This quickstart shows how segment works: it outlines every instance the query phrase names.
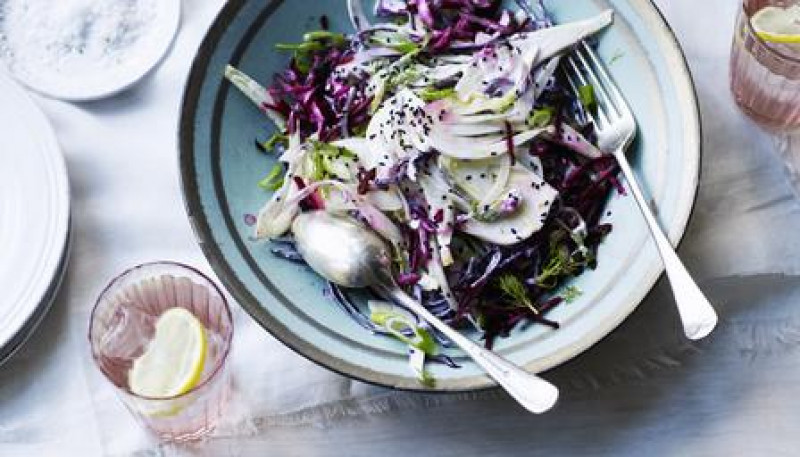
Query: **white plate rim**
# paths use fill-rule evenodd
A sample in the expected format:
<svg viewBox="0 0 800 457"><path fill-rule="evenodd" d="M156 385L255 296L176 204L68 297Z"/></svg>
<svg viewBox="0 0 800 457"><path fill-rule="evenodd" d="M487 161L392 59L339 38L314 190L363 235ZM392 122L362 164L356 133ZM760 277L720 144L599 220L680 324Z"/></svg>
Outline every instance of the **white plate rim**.
<svg viewBox="0 0 800 457"><path fill-rule="evenodd" d="M3 105L13 107L14 112L26 130L35 133L40 152L47 160L52 179L47 185L51 187L49 194L54 200L52 229L47 234L48 239L44 243L52 243L52 249L42 253L43 257L40 266L40 274L35 281L30 283L30 290L17 304L19 313L14 316L11 323L0 327L0 355L9 351L6 345L13 344L20 345L21 332L31 332L49 306L62 277L69 251L70 233L70 190L66 162L50 122L28 93L8 75L4 71L0 71L0 90L7 102Z"/></svg>

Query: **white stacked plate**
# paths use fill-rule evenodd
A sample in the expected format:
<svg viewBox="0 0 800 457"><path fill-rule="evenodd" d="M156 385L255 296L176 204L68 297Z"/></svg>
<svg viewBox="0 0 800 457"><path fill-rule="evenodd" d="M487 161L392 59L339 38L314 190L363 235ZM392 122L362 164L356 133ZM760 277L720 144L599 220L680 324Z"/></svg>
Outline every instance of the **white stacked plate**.
<svg viewBox="0 0 800 457"><path fill-rule="evenodd" d="M23 89L0 71L0 123L3 139L0 145L0 292L0 363L8 358L31 334L50 306L61 282L68 257L69 243L70 210L69 189L66 167L53 131L47 119Z"/></svg>

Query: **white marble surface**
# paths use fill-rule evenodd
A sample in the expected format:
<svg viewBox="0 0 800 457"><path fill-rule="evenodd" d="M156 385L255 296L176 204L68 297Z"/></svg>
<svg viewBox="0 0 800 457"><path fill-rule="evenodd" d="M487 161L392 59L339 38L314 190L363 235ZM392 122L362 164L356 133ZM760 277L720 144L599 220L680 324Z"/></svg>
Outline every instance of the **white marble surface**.
<svg viewBox="0 0 800 457"><path fill-rule="evenodd" d="M680 252L720 310L721 326L709 341L689 345L680 335L667 286L663 283L617 331L579 358L547 375L563 388L560 408L540 418L527 415L496 390L461 396L429 396L388 391L356 383L315 366L281 346L239 310L233 358L237 387L229 418L211 440L190 448L160 445L141 431L91 364L86 337L87 315L99 290L114 273L139 262L160 259L180 260L208 270L184 216L179 188L175 133L182 86L196 47L221 4L221 0L184 0L184 23L170 56L157 71L134 89L108 100L78 105L36 98L52 121L67 158L73 192L74 249L66 281L54 307L34 337L13 359L0 368L0 456L256 455L295 456L423 455L427 456L502 455L704 456L733 455L795 455L800 443L797 430L800 407L800 312L795 305L800 295L800 247L800 209L774 144L787 155L800 154L799 139L774 139L760 132L736 111L727 88L727 56L737 0L657 0L685 48L697 82L704 124L704 164L698 206Z"/></svg>

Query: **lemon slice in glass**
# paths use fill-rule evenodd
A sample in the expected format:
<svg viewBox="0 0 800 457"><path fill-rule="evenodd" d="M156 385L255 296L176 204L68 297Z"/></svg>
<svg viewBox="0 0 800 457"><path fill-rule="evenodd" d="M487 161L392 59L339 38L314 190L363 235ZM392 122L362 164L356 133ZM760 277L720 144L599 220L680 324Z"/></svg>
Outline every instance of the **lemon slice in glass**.
<svg viewBox="0 0 800 457"><path fill-rule="evenodd" d="M800 43L800 5L795 5L785 8L773 6L768 6L761 9L751 18L751 23L758 36L766 42L779 43Z"/></svg>
<svg viewBox="0 0 800 457"><path fill-rule="evenodd" d="M129 387L134 394L150 397L172 397L186 393L198 384L202 377L208 344L205 326L190 312L184 308L177 307L169 309L159 316L155 325L155 335L142 355L135 359L128 375Z"/></svg>

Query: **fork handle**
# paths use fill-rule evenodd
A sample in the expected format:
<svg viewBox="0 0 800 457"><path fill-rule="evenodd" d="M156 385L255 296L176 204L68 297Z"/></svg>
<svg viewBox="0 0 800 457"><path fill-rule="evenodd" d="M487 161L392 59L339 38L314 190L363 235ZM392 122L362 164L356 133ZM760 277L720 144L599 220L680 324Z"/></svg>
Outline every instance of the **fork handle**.
<svg viewBox="0 0 800 457"><path fill-rule="evenodd" d="M672 289L685 334L690 340L698 340L708 335L714 328L718 321L716 312L687 270L664 233L646 200L632 169L624 154L624 149L620 148L614 154L619 164L631 191L640 209L643 214L664 264Z"/></svg>

